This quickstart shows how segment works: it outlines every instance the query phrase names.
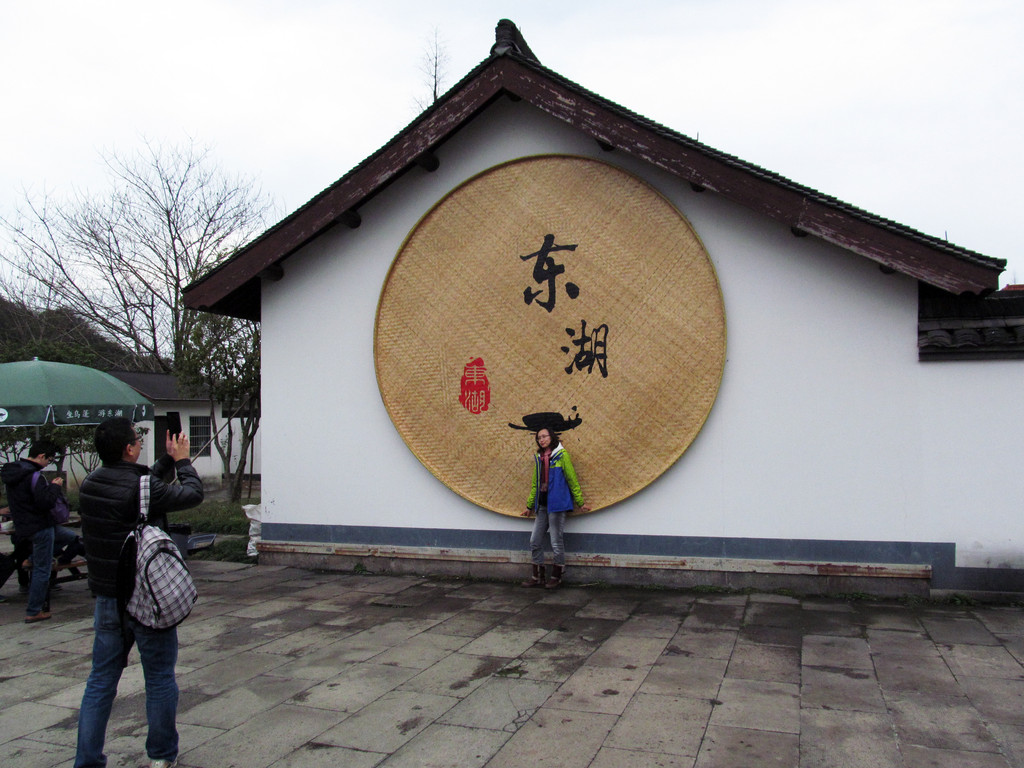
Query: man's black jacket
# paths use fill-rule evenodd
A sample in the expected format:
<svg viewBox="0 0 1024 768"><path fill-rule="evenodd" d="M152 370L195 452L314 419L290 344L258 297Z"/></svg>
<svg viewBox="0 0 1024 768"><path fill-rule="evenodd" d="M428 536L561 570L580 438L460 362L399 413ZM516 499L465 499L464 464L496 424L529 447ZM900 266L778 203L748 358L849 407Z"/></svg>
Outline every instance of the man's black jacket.
<svg viewBox="0 0 1024 768"><path fill-rule="evenodd" d="M125 461L104 465L87 476L80 489L80 513L87 560L90 589L97 595L116 597L117 566L122 545L137 522L139 510L139 478L146 474L151 474L149 523L166 529L168 512L194 507L203 502L203 484L188 458L175 463L166 455L151 468ZM161 479L171 468L172 462L181 485L169 485Z"/></svg>
<svg viewBox="0 0 1024 768"><path fill-rule="evenodd" d="M17 461L4 465L0 472L0 477L6 487L10 509L15 528L15 537L20 540L29 539L41 530L55 526L49 513L62 493L61 488L42 477L35 483L31 482L33 474L43 468L26 457Z"/></svg>

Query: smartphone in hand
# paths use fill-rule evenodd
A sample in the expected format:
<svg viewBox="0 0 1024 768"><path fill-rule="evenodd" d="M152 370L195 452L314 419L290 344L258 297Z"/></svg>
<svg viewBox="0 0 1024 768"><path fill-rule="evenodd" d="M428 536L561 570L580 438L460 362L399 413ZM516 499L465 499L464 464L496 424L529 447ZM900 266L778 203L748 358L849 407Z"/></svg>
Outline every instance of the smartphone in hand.
<svg viewBox="0 0 1024 768"><path fill-rule="evenodd" d="M167 429L170 433L172 437L176 436L182 432L182 425L180 416L180 412L172 411L168 411L166 415L167 423Z"/></svg>

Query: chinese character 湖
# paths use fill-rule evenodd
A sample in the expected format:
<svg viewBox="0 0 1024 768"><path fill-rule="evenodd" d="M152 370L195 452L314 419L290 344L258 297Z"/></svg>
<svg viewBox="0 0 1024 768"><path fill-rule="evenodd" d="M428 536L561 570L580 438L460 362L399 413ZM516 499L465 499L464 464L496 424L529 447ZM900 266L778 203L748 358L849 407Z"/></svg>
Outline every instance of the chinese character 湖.
<svg viewBox="0 0 1024 768"><path fill-rule="evenodd" d="M604 324L597 326L588 335L586 321L581 319L581 328L577 338L575 328L565 328L566 334L572 339L571 343L576 349L572 362L564 369L567 374L571 374L574 370L591 372L596 363L603 378L607 378L608 374L607 365L607 346L608 326ZM572 347L564 346L560 348L566 355L572 351Z"/></svg>

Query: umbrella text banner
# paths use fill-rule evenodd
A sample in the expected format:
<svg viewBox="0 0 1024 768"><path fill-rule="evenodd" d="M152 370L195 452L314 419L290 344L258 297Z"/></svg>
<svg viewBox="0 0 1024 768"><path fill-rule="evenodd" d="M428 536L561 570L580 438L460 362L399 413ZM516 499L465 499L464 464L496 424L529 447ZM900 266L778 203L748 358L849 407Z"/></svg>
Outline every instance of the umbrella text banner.
<svg viewBox="0 0 1024 768"><path fill-rule="evenodd" d="M153 416L153 404L129 386L106 373L89 367L36 360L0 364L0 427L17 427L40 426L50 423L59 426L94 425L112 417L125 417L135 422L151 420Z"/></svg>

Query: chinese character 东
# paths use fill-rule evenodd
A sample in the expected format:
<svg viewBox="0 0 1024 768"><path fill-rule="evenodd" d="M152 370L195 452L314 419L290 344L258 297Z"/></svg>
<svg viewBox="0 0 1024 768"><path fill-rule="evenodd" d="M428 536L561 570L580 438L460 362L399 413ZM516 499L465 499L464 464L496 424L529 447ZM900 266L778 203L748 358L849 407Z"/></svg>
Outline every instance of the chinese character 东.
<svg viewBox="0 0 1024 768"><path fill-rule="evenodd" d="M542 247L536 252L520 257L524 262L530 259L536 259L533 269L533 279L539 286L546 283L547 297L542 301L538 300L537 304L545 309L550 313L554 308L556 300L556 278L565 271L564 265L556 263L550 253L556 251L573 251L577 248L577 244L561 245L554 243L554 234L548 234L544 237ZM542 293L543 289L532 291L529 286L524 289L524 301L528 306ZM579 287L571 282L567 282L565 286L566 293L571 299L575 299L579 294Z"/></svg>
<svg viewBox="0 0 1024 768"><path fill-rule="evenodd" d="M581 328L577 338L575 328L565 328L566 334L572 338L571 344L577 349L572 361L565 369L566 374L571 374L575 370L591 372L596 363L603 378L607 378L607 344L608 326L604 324L596 327L588 334L585 320L581 320ZM573 350L568 345L560 348L564 353L568 354Z"/></svg>

